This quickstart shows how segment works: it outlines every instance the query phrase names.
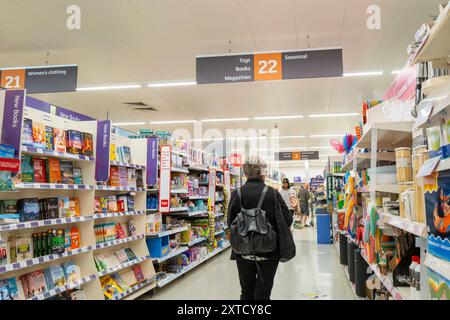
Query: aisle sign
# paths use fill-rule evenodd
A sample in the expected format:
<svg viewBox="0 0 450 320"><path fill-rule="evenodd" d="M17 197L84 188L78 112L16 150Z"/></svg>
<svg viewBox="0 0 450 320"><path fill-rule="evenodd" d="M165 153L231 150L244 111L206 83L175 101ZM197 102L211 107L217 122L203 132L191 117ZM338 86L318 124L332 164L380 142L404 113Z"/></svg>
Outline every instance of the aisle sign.
<svg viewBox="0 0 450 320"><path fill-rule="evenodd" d="M15 68L10 68L0 69L0 87L7 89L27 89L28 94L37 93L71 92L77 90L77 75L78 69L77 65L54 65L52 66L25 67Z"/></svg>
<svg viewBox="0 0 450 320"><path fill-rule="evenodd" d="M292 51L268 53L242 54L219 56L196 57L196 78L197 84L218 83L225 83L259 81L313 78L330 77L341 77L343 74L343 53L341 48L337 49L323 49L299 51Z"/></svg>
<svg viewBox="0 0 450 320"><path fill-rule="evenodd" d="M110 168L110 151L111 129L111 120L104 120L102 121L97 121L97 132L96 143L95 162L95 177L96 181L105 182L109 180Z"/></svg>
<svg viewBox="0 0 450 320"><path fill-rule="evenodd" d="M0 104L3 104L3 111L3 115L1 138L1 143L15 148L16 152L15 156L19 158L21 147L21 138L23 119L23 111L25 100L25 90L2 90L0 93Z"/></svg>
<svg viewBox="0 0 450 320"><path fill-rule="evenodd" d="M157 180L158 158L158 139L155 137L151 138L147 138L147 165L146 169L147 179L147 185L153 186L156 184Z"/></svg>
<svg viewBox="0 0 450 320"><path fill-rule="evenodd" d="M283 152L275 153L275 160L282 161L289 161L310 160L318 160L319 158L319 151L303 151L299 152Z"/></svg>
<svg viewBox="0 0 450 320"><path fill-rule="evenodd" d="M216 169L210 168L209 170L208 193L208 197L209 199L212 212L212 214L215 214L215 207L216 183L216 179L217 181L216 173ZM209 206L208 209L209 210L210 210Z"/></svg>
<svg viewBox="0 0 450 320"><path fill-rule="evenodd" d="M170 190L171 182L171 145L161 145L160 165L160 169L159 192L159 211L162 213L169 213L170 209L171 189Z"/></svg>

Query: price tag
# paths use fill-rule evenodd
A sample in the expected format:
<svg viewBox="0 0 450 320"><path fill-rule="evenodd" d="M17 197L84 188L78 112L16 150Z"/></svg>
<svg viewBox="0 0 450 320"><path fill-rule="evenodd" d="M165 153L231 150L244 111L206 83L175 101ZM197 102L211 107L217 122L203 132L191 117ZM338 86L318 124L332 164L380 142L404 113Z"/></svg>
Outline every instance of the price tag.
<svg viewBox="0 0 450 320"><path fill-rule="evenodd" d="M2 87L6 89L24 89L25 85L25 70L23 69L18 69L14 70L5 70L1 71L0 87Z"/></svg>

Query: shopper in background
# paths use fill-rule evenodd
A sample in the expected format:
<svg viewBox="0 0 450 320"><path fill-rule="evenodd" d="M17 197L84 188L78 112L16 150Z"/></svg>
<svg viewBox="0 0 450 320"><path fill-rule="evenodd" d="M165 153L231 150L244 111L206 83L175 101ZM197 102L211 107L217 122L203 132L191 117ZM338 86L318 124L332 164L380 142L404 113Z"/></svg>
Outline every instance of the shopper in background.
<svg viewBox="0 0 450 320"><path fill-rule="evenodd" d="M298 195L300 209L301 215L301 222L302 226L308 227L311 226L307 224L307 220L309 215L309 200L310 196L308 191L309 187L308 183L306 183L300 187Z"/></svg>
<svg viewBox="0 0 450 320"><path fill-rule="evenodd" d="M297 201L293 198L297 198L297 194L295 190L291 188L290 187L289 179L285 177L282 181L282 187L278 190L281 195L288 208L290 213L294 216L295 210L295 206L297 205Z"/></svg>
<svg viewBox="0 0 450 320"><path fill-rule="evenodd" d="M241 300L270 300L275 275L280 261L284 262L289 260L295 256L295 245L289 228L292 223L293 218L279 192L264 183L267 164L257 157L249 157L242 168L248 180L243 187L233 192L231 196L227 222L231 232L232 255L231 259L236 260L241 288ZM261 227L268 232L274 234L274 241L269 243L264 242L265 246L274 247L272 251L266 252L269 248L260 248L262 242L253 243L254 239L260 239L265 235L254 231ZM256 217L256 223L246 223L252 219L247 217ZM246 254L239 254L244 251L253 251ZM260 203L260 210L257 209Z"/></svg>

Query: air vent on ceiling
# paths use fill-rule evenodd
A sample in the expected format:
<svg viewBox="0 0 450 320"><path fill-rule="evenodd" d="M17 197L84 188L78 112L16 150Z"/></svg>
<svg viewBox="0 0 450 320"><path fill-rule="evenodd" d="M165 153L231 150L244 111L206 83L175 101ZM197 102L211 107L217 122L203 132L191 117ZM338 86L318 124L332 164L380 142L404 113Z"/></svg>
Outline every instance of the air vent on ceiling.
<svg viewBox="0 0 450 320"><path fill-rule="evenodd" d="M123 104L134 107L133 110L137 111L150 112L154 112L158 111L156 108L148 105L143 102L137 101L139 102L126 102Z"/></svg>

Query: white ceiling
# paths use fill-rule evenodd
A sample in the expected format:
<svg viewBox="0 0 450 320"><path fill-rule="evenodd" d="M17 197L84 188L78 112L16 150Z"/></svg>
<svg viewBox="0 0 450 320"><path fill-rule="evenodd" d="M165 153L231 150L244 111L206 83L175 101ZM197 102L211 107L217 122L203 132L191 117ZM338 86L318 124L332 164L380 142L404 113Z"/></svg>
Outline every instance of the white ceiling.
<svg viewBox="0 0 450 320"><path fill-rule="evenodd" d="M99 118L105 118L107 111L112 122L122 122L222 118L321 113L360 112L362 99L380 97L393 79L390 71L400 69L407 60L406 46L413 41L415 31L425 22L430 22L429 14L436 14L441 0L190 0L39 0L2 0L0 15L0 66L5 67L44 64L49 51L49 64L79 64L78 86L82 87L101 84L136 83L145 84L152 81L195 80L195 55L266 51L329 47L343 47L345 72L371 71L376 70L384 71L384 76L356 78L337 78L227 84L217 84L170 88L148 88L113 91L81 92L34 95L38 98ZM358 117L332 119L303 119L270 121L229 122L202 124L206 128L242 128L271 129L277 122L281 135L308 135L352 132ZM366 8L374 3L381 7L382 29L371 31L366 28ZM75 3L81 7L81 30L67 30L66 25L66 7ZM288 147L328 145L329 138L308 138L295 140L280 140L280 147ZM157 108L159 112L151 113L134 112L122 103L131 101L141 101ZM173 130L181 125L155 125L154 128ZM192 131L193 124L181 126ZM139 126L126 129L138 130Z"/></svg>

